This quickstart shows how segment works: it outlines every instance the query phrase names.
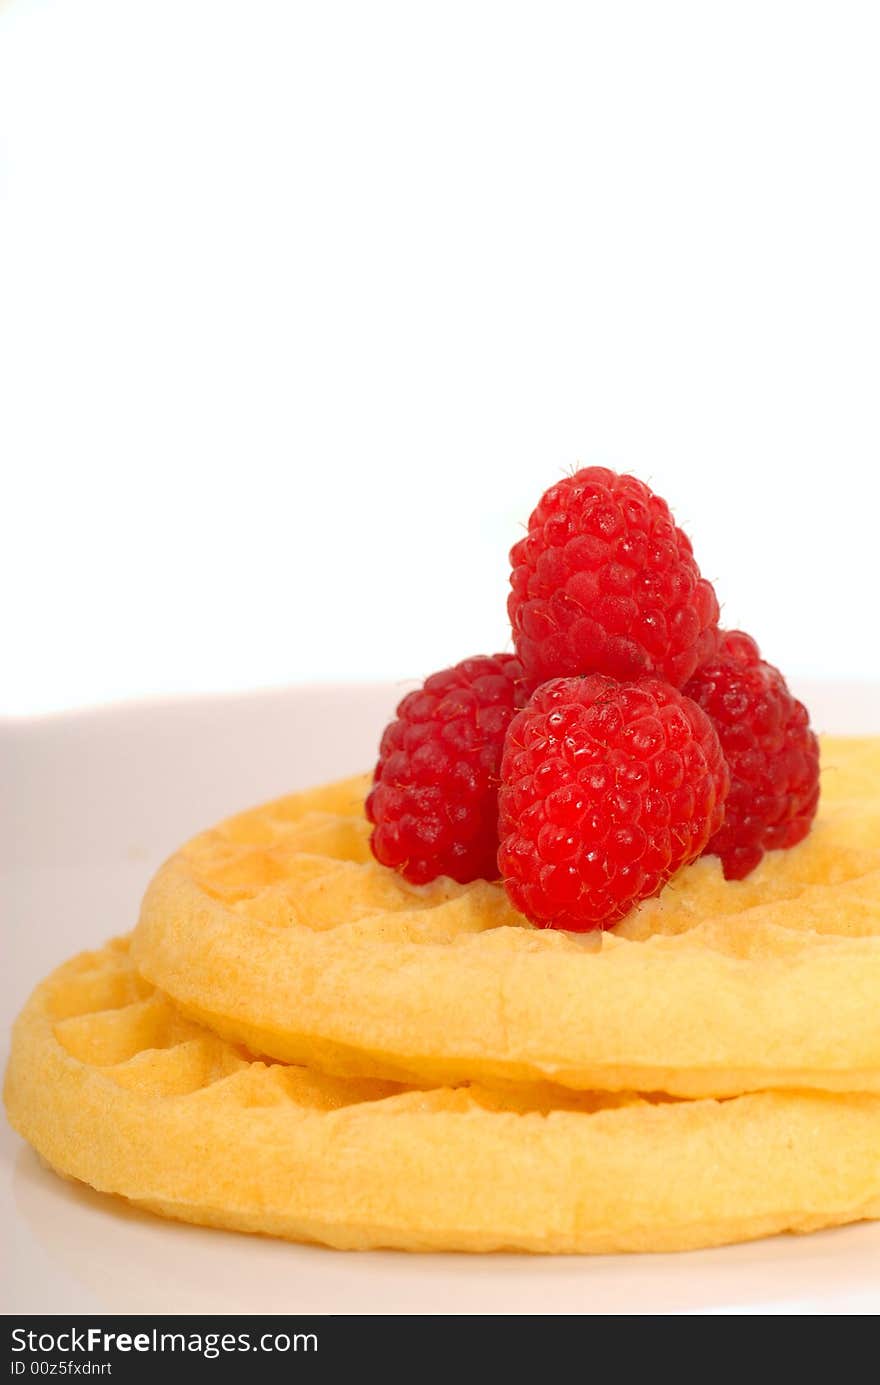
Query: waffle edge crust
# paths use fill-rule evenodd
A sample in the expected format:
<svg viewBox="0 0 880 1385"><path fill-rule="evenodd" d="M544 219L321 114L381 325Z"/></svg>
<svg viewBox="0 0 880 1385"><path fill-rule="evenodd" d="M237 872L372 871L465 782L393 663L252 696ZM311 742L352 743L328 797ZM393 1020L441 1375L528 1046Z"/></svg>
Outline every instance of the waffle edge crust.
<svg viewBox="0 0 880 1385"><path fill-rule="evenodd" d="M492 1092L475 1086L417 1091L367 1079L332 1078L302 1067L266 1064L181 1016L172 1004L137 975L125 938L65 963L37 988L16 1023L4 1095L12 1123L54 1169L161 1215L196 1223L348 1248L394 1247L412 1250L521 1250L550 1253L686 1250L880 1216L880 1096L774 1091L726 1100L669 1101L533 1087Z"/></svg>
<svg viewBox="0 0 880 1385"><path fill-rule="evenodd" d="M822 808L810 838L791 851L771 852L753 875L740 882L724 882L717 858L699 860L609 934L586 937L533 929L513 910L500 886L481 881L462 886L446 879L416 888L371 859L363 810L364 778L344 781L255 808L197 837L166 863L147 891L132 947L138 968L189 1016L256 1052L342 1074L424 1084L549 1082L579 1090L663 1092L681 1097L725 1097L773 1089L880 1092L880 739L826 738L823 742Z"/></svg>

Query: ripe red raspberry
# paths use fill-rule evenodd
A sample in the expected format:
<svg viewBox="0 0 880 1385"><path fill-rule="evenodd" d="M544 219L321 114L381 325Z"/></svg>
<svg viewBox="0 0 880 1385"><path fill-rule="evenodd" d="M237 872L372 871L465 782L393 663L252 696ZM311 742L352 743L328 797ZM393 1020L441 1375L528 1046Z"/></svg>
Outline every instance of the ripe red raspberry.
<svg viewBox="0 0 880 1385"><path fill-rule="evenodd" d="M766 850L792 847L808 834L819 800L819 748L804 706L792 696L780 671L762 660L755 641L739 630L722 634L718 652L686 685L685 692L703 708L715 726L730 770L731 782L723 826L706 846L706 852L720 856L726 879L742 879L758 865Z"/></svg>
<svg viewBox="0 0 880 1385"><path fill-rule="evenodd" d="M637 478L590 466L549 488L529 520L528 533L511 551L512 575L508 607L516 647L528 678L535 684L554 677L600 672L623 680L656 674L680 689L715 647L719 608L712 585L700 576L688 537L675 526L667 504Z"/></svg>
<svg viewBox="0 0 880 1385"><path fill-rule="evenodd" d="M709 719L693 701L659 679L620 684L601 675L548 681L512 720L505 741L499 802L499 868L512 903L537 926L579 931L611 927L641 900L655 894L679 868L697 858L722 821L729 776L717 735Z"/></svg>
<svg viewBox="0 0 880 1385"><path fill-rule="evenodd" d="M520 661L510 654L470 658L427 679L422 688L407 695L398 706L396 717L384 731L372 789L366 800L366 813L373 826L371 849L381 863L395 868L412 883L422 884L444 874L461 883L480 878L497 879L497 796L503 739L514 711L527 700Z"/></svg>

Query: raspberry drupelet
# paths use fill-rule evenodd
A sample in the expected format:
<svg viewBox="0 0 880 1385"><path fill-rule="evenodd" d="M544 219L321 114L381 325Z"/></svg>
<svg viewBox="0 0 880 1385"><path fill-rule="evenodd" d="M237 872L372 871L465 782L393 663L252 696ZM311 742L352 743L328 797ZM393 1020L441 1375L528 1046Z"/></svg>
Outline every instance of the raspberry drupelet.
<svg viewBox="0 0 880 1385"><path fill-rule="evenodd" d="M514 654L473 657L429 677L421 688L407 695L399 704L395 718L385 730L365 812L373 825L371 847L376 860L399 871L410 883L424 884L443 874L463 884L478 878L497 879L497 795L504 734L515 711L524 704L527 696L521 664Z"/></svg>
<svg viewBox="0 0 880 1385"><path fill-rule="evenodd" d="M624 680L653 674L680 688L712 654L717 636L718 604L712 585L701 576L688 537L675 525L667 504L638 479L600 467L588 467L554 485L544 494L529 520L528 533L511 551L511 589L508 605L516 649L533 686L549 678L600 672Z"/></svg>
<svg viewBox="0 0 880 1385"><path fill-rule="evenodd" d="M762 660L756 641L741 631L723 633L717 654L686 684L685 692L705 710L716 728L731 773L731 784L723 825L708 843L706 853L719 855L726 879L743 879L759 864L766 850L793 847L808 834L819 801L819 747L805 708L791 693L780 671Z"/></svg>
<svg viewBox="0 0 880 1385"><path fill-rule="evenodd" d="M621 683L601 675L545 682L511 722L505 742L499 800L499 870L513 904L536 925L578 932L611 927L641 900L655 894L676 871L697 858L722 822L729 779L717 733L705 713L689 698L658 679Z"/></svg>

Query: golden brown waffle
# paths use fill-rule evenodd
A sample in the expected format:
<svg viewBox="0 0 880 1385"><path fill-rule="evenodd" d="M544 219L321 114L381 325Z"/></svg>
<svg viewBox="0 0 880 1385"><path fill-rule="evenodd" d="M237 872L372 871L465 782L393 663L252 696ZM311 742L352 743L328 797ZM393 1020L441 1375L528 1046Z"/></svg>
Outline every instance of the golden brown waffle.
<svg viewBox="0 0 880 1385"><path fill-rule="evenodd" d="M296 1067L261 1062L184 1018L134 972L126 939L82 955L56 970L35 992L16 1024L5 1094L11 1121L56 1170L163 1215L194 1222L345 1247L582 1252L687 1249L791 1230L801 1231L880 1215L880 1096L766 1093L723 1101L664 1101L539 1089L491 1092L475 1087L419 1091L368 1080L344 1080Z"/></svg>
<svg viewBox="0 0 880 1385"><path fill-rule="evenodd" d="M240 815L193 840L164 866L148 889L133 945L138 967L189 1015L258 1052L338 1073L426 1083L550 1081L577 1089L662 1091L681 1096L725 1096L771 1088L880 1091L880 740L828 739L824 742L821 814L809 839L792 851L771 853L746 881L724 882L716 857L700 860L610 934L581 936L533 929L513 910L499 886L483 882L462 886L445 879L417 888L372 860L363 808L364 778L285 798Z"/></svg>

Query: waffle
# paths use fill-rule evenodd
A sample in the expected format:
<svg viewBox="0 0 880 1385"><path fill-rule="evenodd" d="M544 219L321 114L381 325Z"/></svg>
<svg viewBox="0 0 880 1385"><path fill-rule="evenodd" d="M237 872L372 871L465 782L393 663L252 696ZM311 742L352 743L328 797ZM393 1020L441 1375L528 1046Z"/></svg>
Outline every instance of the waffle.
<svg viewBox="0 0 880 1385"><path fill-rule="evenodd" d="M483 881L463 886L444 879L417 888L375 862L370 856L362 777L291 796L239 815L194 839L162 868L147 892L133 945L137 966L191 1017L254 1051L340 1074L435 1085L474 1080L492 1085L548 1081L577 1090L652 1091L687 1097L724 1097L771 1089L880 1092L880 740L826 739L823 745L822 809L811 835L795 850L771 853L746 881L725 882L717 858L703 858L609 934L583 936L533 929L509 904L500 886Z"/></svg>
<svg viewBox="0 0 880 1385"><path fill-rule="evenodd" d="M344 1247L569 1252L679 1250L880 1216L880 1096L767 1093L728 1100L670 1101L542 1088L490 1091L478 1086L417 1090L385 1082L327 1076L305 1068L262 1062L187 1019L136 973L123 938L66 963L37 988L16 1024L5 1094L11 1122L55 1170L157 1213L186 1221Z"/></svg>

